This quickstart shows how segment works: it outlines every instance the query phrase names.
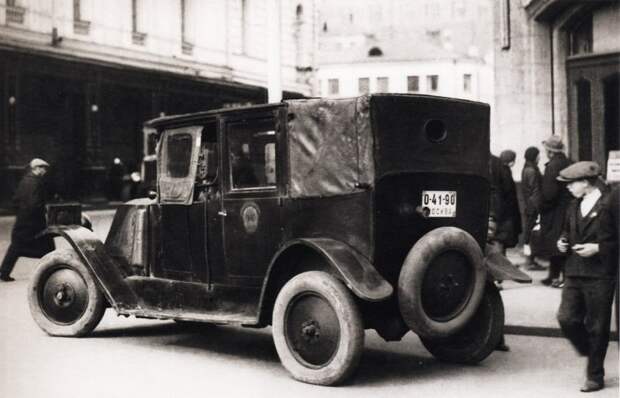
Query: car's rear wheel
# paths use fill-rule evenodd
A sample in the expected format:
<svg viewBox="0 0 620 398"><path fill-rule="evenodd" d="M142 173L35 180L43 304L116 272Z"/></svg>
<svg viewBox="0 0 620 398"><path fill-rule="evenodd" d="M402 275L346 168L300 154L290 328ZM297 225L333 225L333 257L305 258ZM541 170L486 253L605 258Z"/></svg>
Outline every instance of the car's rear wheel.
<svg viewBox="0 0 620 398"><path fill-rule="evenodd" d="M312 384L333 385L344 381L357 367L363 350L364 332L362 321L356 304L349 290L336 278L324 272L312 271L300 274L288 281L277 296L273 313L273 338L279 356L284 367L298 380Z"/></svg>
<svg viewBox="0 0 620 398"><path fill-rule="evenodd" d="M91 332L100 321L105 311L106 301L95 281L91 272L71 250L58 250L48 254L42 258L31 280L28 292L28 297L30 309L33 318L40 328L50 335L59 336L83 336Z"/></svg>
<svg viewBox="0 0 620 398"><path fill-rule="evenodd" d="M431 338L447 337L464 327L474 315L482 297L486 278L486 270L484 266L482 252L478 244L472 236L464 230L453 227L442 227L430 231L417 241L407 255L400 273L398 283L398 298L401 315L411 330L420 336Z"/></svg>
<svg viewBox="0 0 620 398"><path fill-rule="evenodd" d="M464 329L447 338L433 339L421 337L422 344L438 359L448 362L466 364L476 364L489 356L498 345L503 334L504 320L504 309L501 297L496 287L491 284L487 284L482 300L474 316Z"/></svg>

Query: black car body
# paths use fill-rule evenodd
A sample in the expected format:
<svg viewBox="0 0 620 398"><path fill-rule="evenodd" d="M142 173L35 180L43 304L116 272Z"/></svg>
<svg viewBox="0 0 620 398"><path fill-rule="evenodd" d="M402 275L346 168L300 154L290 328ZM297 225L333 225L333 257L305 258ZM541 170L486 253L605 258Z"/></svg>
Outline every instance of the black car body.
<svg viewBox="0 0 620 398"><path fill-rule="evenodd" d="M428 96L384 94L345 99L311 99L158 118L145 124L157 134L157 198L133 200L119 207L105 243L99 241L90 231L79 227L54 227L51 232L66 237L76 252L43 259L31 287L31 307L39 325L50 334L72 335L89 333L99 320L83 320L83 313L101 311L88 303L98 300L91 284L117 313L142 317L261 327L273 325L274 340L284 366L299 380L319 384L335 384L345 379L355 368L363 342L363 329L374 328L387 340L397 340L412 329L436 357L457 362L477 362L488 356L503 333L503 306L492 281L498 279L529 280L499 255L484 258L488 216L489 107L482 103ZM62 311L57 270L72 269L84 279L82 303L69 303L77 309L56 319Z"/></svg>

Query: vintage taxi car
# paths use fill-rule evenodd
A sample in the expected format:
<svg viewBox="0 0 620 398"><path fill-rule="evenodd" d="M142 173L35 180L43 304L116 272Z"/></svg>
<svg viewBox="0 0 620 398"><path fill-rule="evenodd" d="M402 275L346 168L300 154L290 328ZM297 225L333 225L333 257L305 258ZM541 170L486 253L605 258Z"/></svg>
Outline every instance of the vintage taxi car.
<svg viewBox="0 0 620 398"><path fill-rule="evenodd" d="M499 255L484 258L488 218L489 106L480 103L431 96L383 94L346 99L311 99L158 118L145 125L157 132L157 193L149 199L135 199L118 208L105 243L90 231L80 226L55 226L49 232L66 238L73 249L52 252L41 260L28 291L32 317L45 332L57 336L83 336L93 331L109 305L119 314L150 318L262 327L271 325L275 346L284 367L299 381L325 385L341 383L357 368L363 350L365 329L375 329L386 341L399 340L410 330L417 334L430 352L441 360L473 364L486 358L502 338L504 320L503 305L493 279L530 280Z"/></svg>

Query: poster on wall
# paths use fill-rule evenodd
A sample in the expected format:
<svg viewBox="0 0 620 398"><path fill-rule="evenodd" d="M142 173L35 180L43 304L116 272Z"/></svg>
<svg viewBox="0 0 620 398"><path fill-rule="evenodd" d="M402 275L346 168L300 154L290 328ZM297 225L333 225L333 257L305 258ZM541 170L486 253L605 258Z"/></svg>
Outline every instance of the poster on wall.
<svg viewBox="0 0 620 398"><path fill-rule="evenodd" d="M606 180L609 182L620 182L620 151L610 151L609 153L607 165L607 173Z"/></svg>

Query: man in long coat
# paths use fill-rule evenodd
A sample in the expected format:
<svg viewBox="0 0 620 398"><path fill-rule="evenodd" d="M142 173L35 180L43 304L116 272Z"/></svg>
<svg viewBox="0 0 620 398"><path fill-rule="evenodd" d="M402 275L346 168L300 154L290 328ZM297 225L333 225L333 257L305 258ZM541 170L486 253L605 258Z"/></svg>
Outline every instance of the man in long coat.
<svg viewBox="0 0 620 398"><path fill-rule="evenodd" d="M12 230L11 243L0 266L0 281L8 282L14 280L10 275L19 257L28 257L39 258L54 249L53 239L48 236L37 238L37 234L46 229L45 207L47 192L43 178L50 165L42 159L35 158L30 163L30 169L19 183L13 199L17 209L16 220Z"/></svg>
<svg viewBox="0 0 620 398"><path fill-rule="evenodd" d="M538 168L539 154L538 148L534 147L528 147L525 152L524 156L526 161L522 170L521 181L521 188L523 196L524 208L524 245L523 252L529 261L529 270L542 270L543 268L535 262L533 254L530 247L530 241L532 230L540 213L542 198L542 176Z"/></svg>
<svg viewBox="0 0 620 398"><path fill-rule="evenodd" d="M563 152L564 146L559 136L553 135L542 143L550 160L546 163L542 183L541 226L541 233L543 240L540 256L549 258L550 263L548 276L540 282L546 285L552 284L556 287L561 287L560 277L565 261L565 255L557 250L556 243L562 231L566 209L571 200L571 196L566 189L566 183L557 180L560 171L569 166L570 162Z"/></svg>

